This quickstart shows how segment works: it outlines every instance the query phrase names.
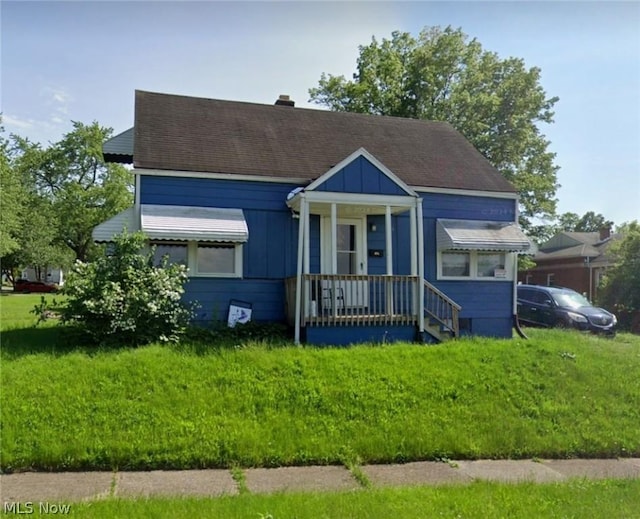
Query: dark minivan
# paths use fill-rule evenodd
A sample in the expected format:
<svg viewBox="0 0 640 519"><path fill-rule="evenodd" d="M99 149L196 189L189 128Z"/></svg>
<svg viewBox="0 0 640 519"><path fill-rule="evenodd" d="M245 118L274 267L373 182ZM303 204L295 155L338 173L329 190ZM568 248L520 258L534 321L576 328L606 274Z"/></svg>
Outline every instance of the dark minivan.
<svg viewBox="0 0 640 519"><path fill-rule="evenodd" d="M617 322L616 316L602 308L594 307L584 296L573 290L559 287L528 285L517 285L517 300L518 318L521 323L549 327L568 327L591 332L614 335Z"/></svg>

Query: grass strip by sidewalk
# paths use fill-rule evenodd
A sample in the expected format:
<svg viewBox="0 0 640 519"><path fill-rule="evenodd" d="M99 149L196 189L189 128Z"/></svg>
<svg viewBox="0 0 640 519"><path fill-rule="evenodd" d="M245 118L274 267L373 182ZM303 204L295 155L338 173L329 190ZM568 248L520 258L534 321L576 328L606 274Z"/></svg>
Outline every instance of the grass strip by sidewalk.
<svg viewBox="0 0 640 519"><path fill-rule="evenodd" d="M518 484L505 484L481 482L458 486L385 488L336 493L283 493L268 495L245 494L240 496L202 499L190 498L121 500L117 499L71 504L69 516L90 519L109 519L116 517L140 518L145 517L176 519L198 517L213 517L225 519L255 518L260 519L343 517L354 519L400 517L407 519L431 517L476 519L495 518L523 519L576 518L636 518L640 505L640 480L603 480L597 481L573 480L568 482L549 484L522 483Z"/></svg>
<svg viewBox="0 0 640 519"><path fill-rule="evenodd" d="M624 334L612 340L562 331L533 331L531 341L478 339L456 341L433 347L412 345L360 346L349 348L272 348L262 343L228 349L198 344L179 347L156 345L134 349L103 351L71 344L36 342L30 324L8 322L3 335L1 382L2 430L1 461L3 471L40 470L199 468L337 464L349 459L369 463L431 459L608 457L640 455L640 338Z"/></svg>

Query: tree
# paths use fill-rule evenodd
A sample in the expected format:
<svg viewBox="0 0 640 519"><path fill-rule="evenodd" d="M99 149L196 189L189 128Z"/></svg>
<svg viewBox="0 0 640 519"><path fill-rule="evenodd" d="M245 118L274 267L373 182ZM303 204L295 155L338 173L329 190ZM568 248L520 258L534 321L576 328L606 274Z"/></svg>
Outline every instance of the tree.
<svg viewBox="0 0 640 519"><path fill-rule="evenodd" d="M92 258L96 251L91 234L94 227L132 204L132 174L121 165L105 163L102 154L102 144L110 137L112 129L101 127L96 121L89 125L73 121L73 130L65 135L60 141L45 148L17 136L13 136L16 169L23 182L34 195L47 200L51 203L55 214L64 216L57 220L57 240L73 251L75 258L84 261Z"/></svg>
<svg viewBox="0 0 640 519"><path fill-rule="evenodd" d="M500 59L497 54L483 50L479 42L471 40L459 29L434 27L423 29L416 39L408 33L395 31L390 38L378 42L374 37L368 46L360 46L357 70L352 80L322 73L318 87L309 90L311 100L333 110L447 121L465 136L517 189L520 194L522 225L535 231L531 223L533 216L547 218L555 215L557 181L554 154L548 151L549 143L540 132L538 124L553 122L553 106L559 98L548 98L540 83L540 69L535 67L527 69L522 59L514 58Z"/></svg>
<svg viewBox="0 0 640 519"><path fill-rule="evenodd" d="M559 221L559 228L563 231L586 232L597 232L604 228L613 228L613 222L608 220L601 214L597 214L591 210L581 217L577 214L572 212L567 212L560 215L558 219Z"/></svg>
<svg viewBox="0 0 640 519"><path fill-rule="evenodd" d="M636 326L640 327L640 224L637 220L622 226L619 230L623 237L611 245L608 251L615 265L607 270L598 294L598 301L601 305L611 309L620 314L622 327L633 329L633 314L637 321Z"/></svg>
<svg viewBox="0 0 640 519"><path fill-rule="evenodd" d="M21 185L12 165L9 149L9 143L2 135L3 129L0 125L0 206L1 212L0 235L0 259L14 252L19 249L19 243L18 238L21 227L21 220L23 200L23 194Z"/></svg>

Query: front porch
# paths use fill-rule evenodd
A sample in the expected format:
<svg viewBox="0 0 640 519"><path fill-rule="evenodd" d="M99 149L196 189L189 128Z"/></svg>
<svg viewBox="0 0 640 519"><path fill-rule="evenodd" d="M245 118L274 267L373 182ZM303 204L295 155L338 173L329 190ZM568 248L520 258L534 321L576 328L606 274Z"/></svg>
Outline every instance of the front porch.
<svg viewBox="0 0 640 519"><path fill-rule="evenodd" d="M300 343L302 331L309 338L309 330L336 328L335 336L341 339L338 329L357 328L395 327L403 333L405 339L410 330L413 338L427 331L441 341L441 329L454 336L458 333L457 305L424 281L424 240L422 200L417 193L403 182L365 150L361 148L304 188L299 188L290 193L287 203L298 223L297 275L285 280L287 315L289 322L295 328L295 342ZM404 221L404 236L399 237L399 219ZM362 340L369 340L366 330L361 332ZM430 301L434 304L430 309L426 306ZM356 334L345 331L345 336Z"/></svg>
<svg viewBox="0 0 640 519"><path fill-rule="evenodd" d="M434 286L417 276L389 275L354 275L302 274L300 299L302 308L300 320L296 322L297 276L285 279L285 295L288 324L298 328L335 327L383 327L396 330L407 326L412 340L420 331L421 320L426 332L438 341L459 335L459 306ZM423 319L419 319L421 307L423 312ZM424 298L420 306L421 289Z"/></svg>

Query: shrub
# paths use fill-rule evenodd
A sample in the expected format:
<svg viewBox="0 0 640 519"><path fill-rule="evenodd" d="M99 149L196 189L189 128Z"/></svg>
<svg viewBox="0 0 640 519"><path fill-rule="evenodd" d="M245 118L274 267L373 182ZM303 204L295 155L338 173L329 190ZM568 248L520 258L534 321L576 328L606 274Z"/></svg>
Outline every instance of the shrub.
<svg viewBox="0 0 640 519"><path fill-rule="evenodd" d="M126 233L116 236L112 253L89 263L77 262L67 277L64 292L67 297L62 306L61 313L62 322L78 325L81 331L87 334L93 342L101 344L124 344L139 345L156 341L177 342L186 329L192 313L182 302L183 286L187 279L186 266L168 263L165 256L159 266L154 265L153 248L145 250L145 235L141 233Z"/></svg>

